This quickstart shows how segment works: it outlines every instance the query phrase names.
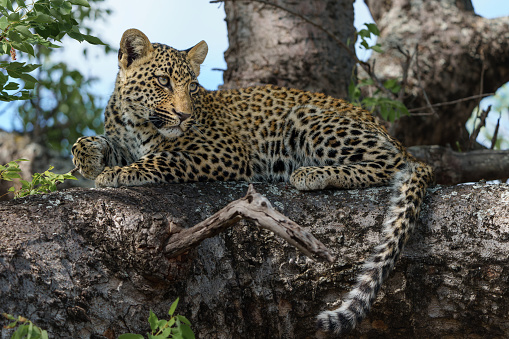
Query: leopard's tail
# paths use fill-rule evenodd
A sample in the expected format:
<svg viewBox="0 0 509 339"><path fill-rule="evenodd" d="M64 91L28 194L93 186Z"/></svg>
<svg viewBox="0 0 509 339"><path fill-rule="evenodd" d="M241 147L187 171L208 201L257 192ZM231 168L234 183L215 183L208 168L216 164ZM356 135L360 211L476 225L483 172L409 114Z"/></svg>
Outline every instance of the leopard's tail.
<svg viewBox="0 0 509 339"><path fill-rule="evenodd" d="M317 325L320 330L333 333L339 335L352 330L366 315L375 299L382 284L386 279L400 255L407 240L412 232L420 211L420 206L428 185L432 180L432 169L426 165L410 159L405 168L398 172L393 179L393 194L387 215L384 222L383 242L375 248L374 252L364 264L355 286L344 298L340 307L334 310L321 312L317 318Z"/></svg>

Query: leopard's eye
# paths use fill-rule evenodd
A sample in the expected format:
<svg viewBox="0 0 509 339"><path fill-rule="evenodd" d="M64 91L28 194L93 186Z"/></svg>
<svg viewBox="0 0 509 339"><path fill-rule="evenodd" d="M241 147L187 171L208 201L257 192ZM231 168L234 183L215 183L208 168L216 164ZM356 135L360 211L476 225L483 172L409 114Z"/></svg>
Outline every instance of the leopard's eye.
<svg viewBox="0 0 509 339"><path fill-rule="evenodd" d="M157 79L160 85L164 87L167 87L168 86L170 82L168 77L166 76L158 76Z"/></svg>
<svg viewBox="0 0 509 339"><path fill-rule="evenodd" d="M194 93L197 92L197 91L199 87L197 83L195 82L191 82L189 85L189 89L190 93Z"/></svg>

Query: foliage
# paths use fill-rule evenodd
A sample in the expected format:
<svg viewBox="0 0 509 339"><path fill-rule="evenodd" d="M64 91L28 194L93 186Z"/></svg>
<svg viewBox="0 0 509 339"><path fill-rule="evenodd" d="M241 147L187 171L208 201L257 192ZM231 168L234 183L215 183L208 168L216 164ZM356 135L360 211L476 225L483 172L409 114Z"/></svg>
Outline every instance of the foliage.
<svg viewBox="0 0 509 339"><path fill-rule="evenodd" d="M69 153L69 140L76 140L79 136L96 133L102 124L100 119L103 109L102 99L90 92L90 85L96 80L86 78L78 71L69 66L69 61L53 62L55 51L60 47L60 43L65 36L80 42L103 45L106 53L111 52L111 48L93 35L90 22L105 18L111 11L97 6L105 0L0 0L0 54L8 54L13 59L9 62L8 58L0 59L0 101L24 100L23 104L10 105L5 103L2 110L13 109L19 114L23 127L23 132L29 135L33 141L43 144L49 144L51 148L61 151L65 155ZM25 59L31 63L14 61L14 58ZM87 55L86 46L82 52ZM35 70L35 74L27 74Z"/></svg>
<svg viewBox="0 0 509 339"><path fill-rule="evenodd" d="M371 39L372 39L379 36L380 32L376 24L372 23L365 23L364 25L368 28L366 29L362 29L356 32L356 34L361 40L360 45L366 49L367 50L372 50L379 53L383 53L383 51L380 44L369 45L368 41L366 40ZM374 37L370 36L373 35Z"/></svg>
<svg viewBox="0 0 509 339"><path fill-rule="evenodd" d="M48 170L43 173L34 173L31 181L23 180L20 174L21 171L18 162L29 160L23 159L18 159L13 161L12 161L5 165L0 165L0 180L11 181L15 179L19 179L22 186L19 190L16 191L15 187L11 187L9 191L14 193L16 198L24 197L29 195L49 193L55 191L57 187L57 185L67 179L76 180L76 178L71 173L59 174L51 172L54 166L50 166Z"/></svg>
<svg viewBox="0 0 509 339"><path fill-rule="evenodd" d="M377 109L382 118L391 122L393 122L403 115L409 115L408 109L406 107L401 101L389 98L378 88L370 97L362 97L361 90L362 87L375 85L371 78L365 79L361 79L357 83L353 77L348 89L350 101L355 104L361 105L371 111ZM401 87L396 79L389 79L383 83L383 86L391 92L395 94L399 93Z"/></svg>
<svg viewBox="0 0 509 339"><path fill-rule="evenodd" d="M10 339L48 339L47 331L41 329L35 325L29 320L21 316L15 317L6 313L1 314L7 319L13 321L3 328L12 329L18 326L17 330L13 334Z"/></svg>
<svg viewBox="0 0 509 339"><path fill-rule="evenodd" d="M174 315L179 299L178 297L171 305L168 313L171 318L168 320L160 319L151 311L148 319L151 329L151 333L147 333L148 339L194 339L195 335L191 329L189 320L185 317L181 315ZM12 329L19 325L17 330L12 334L11 339L48 339L47 331L43 330L36 326L29 320L21 316L15 317L6 313L1 314L7 319L12 321L14 321L3 327L7 329ZM127 333L119 336L118 339L144 339L144 336L137 334Z"/></svg>
<svg viewBox="0 0 509 339"><path fill-rule="evenodd" d="M160 321L155 314L151 310L148 320L152 332L147 334L148 339L165 339L169 338L176 339L194 339L195 337L193 332L190 327L190 323L188 319L181 315L173 315L178 304L179 298L177 298L172 304L168 313L171 319L167 320L161 319ZM120 335L117 339L144 339L144 335L128 333Z"/></svg>
<svg viewBox="0 0 509 339"><path fill-rule="evenodd" d="M395 96L402 90L400 83L397 79L390 79L385 81L381 84L384 90L376 86L375 81L372 77L365 79L358 79L354 74L348 88L350 102L360 105L371 111L377 110L381 117L386 120L393 122L403 115L409 115L409 111L401 101L387 96L387 93L392 94ZM367 50L372 50L379 53L383 53L380 44L370 45L367 40L379 36L380 32L376 25L371 23L365 23L366 29L362 29L357 32L357 35L361 40L360 44ZM362 97L361 88L366 86L375 87L376 89L369 97Z"/></svg>
<svg viewBox="0 0 509 339"><path fill-rule="evenodd" d="M24 62L14 62L17 58L17 51L25 52L35 58L36 54L34 47L39 45L54 48L59 46L53 44L52 40L60 41L66 35L79 41L86 41L93 44L102 44L101 40L88 34L84 34L79 31L78 24L74 16L73 5L91 7L86 0L54 0L50 1L44 0L34 1L28 4L23 1L16 1L14 5L12 0L0 0L0 53L9 55L12 61L4 60L0 62L0 68L4 70L0 76L0 101L25 100L29 98L29 89L33 89L37 80L28 73L38 68L41 64L28 64ZM14 93L10 92L20 89L20 83L12 79L21 79L24 83L23 89Z"/></svg>

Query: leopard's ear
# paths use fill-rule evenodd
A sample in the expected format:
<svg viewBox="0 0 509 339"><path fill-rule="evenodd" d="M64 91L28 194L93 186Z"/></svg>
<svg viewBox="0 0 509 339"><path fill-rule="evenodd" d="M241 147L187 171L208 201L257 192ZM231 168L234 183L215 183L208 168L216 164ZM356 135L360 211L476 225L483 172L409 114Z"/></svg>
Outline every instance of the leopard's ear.
<svg viewBox="0 0 509 339"><path fill-rule="evenodd" d="M192 68L196 75L197 77L200 73L200 66L203 62L205 59L208 52L208 46L206 42L202 40L197 44L193 47L187 50L189 60L190 60Z"/></svg>
<svg viewBox="0 0 509 339"><path fill-rule="evenodd" d="M124 33L121 39L119 53L118 51L119 66L124 70L128 68L134 61L139 59L149 54L153 49L152 45L149 40L144 33L136 29L127 29Z"/></svg>

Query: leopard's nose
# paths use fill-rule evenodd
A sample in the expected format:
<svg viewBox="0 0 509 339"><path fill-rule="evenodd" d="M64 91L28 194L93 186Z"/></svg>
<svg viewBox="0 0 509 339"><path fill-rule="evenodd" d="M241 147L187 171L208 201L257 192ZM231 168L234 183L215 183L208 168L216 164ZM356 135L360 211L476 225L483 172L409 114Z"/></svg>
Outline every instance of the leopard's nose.
<svg viewBox="0 0 509 339"><path fill-rule="evenodd" d="M191 115L191 114L180 112L175 111L174 113L178 116L181 122L183 122L192 116Z"/></svg>

